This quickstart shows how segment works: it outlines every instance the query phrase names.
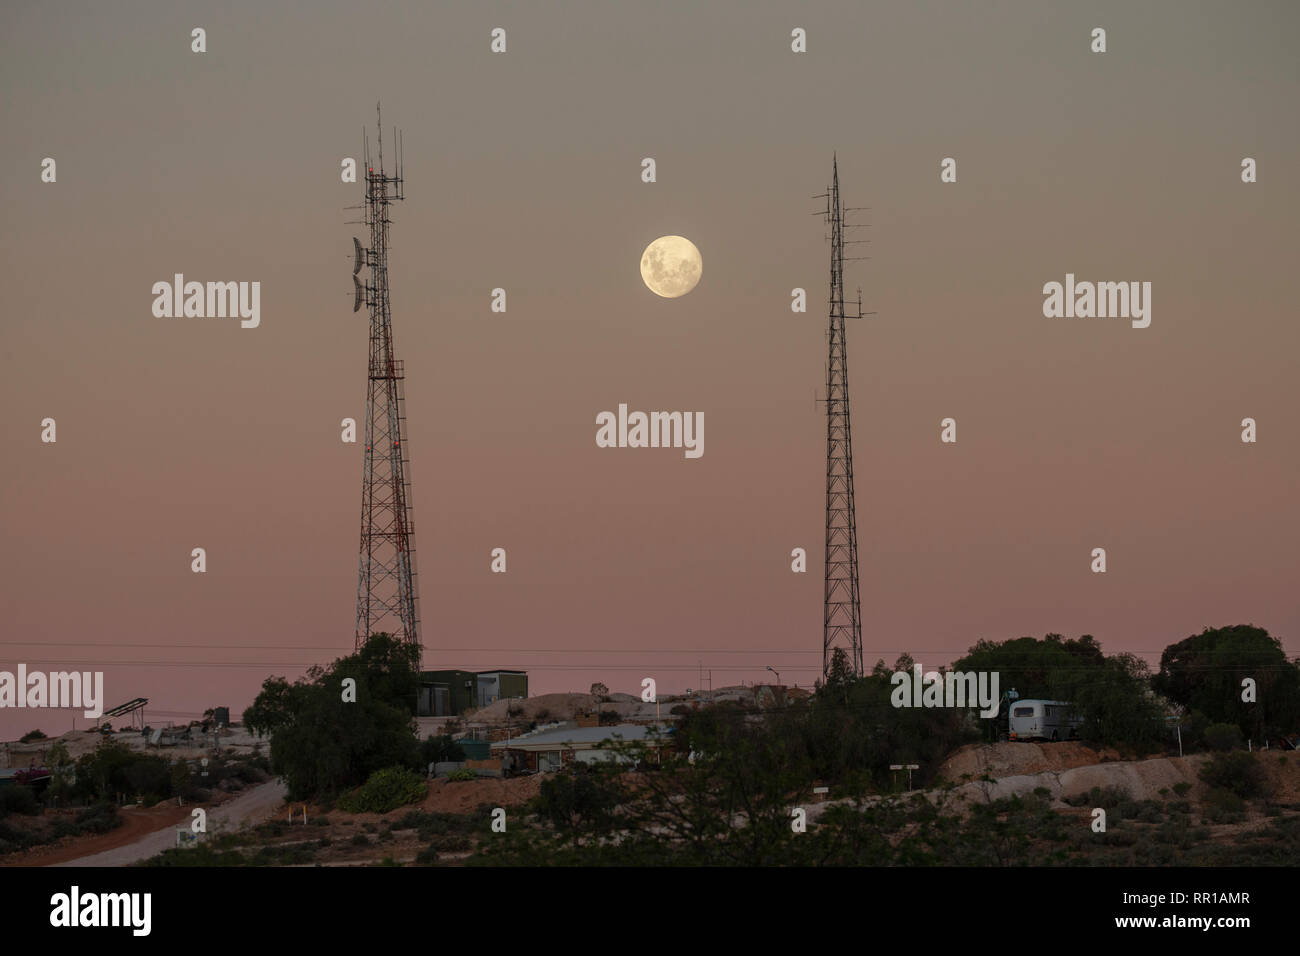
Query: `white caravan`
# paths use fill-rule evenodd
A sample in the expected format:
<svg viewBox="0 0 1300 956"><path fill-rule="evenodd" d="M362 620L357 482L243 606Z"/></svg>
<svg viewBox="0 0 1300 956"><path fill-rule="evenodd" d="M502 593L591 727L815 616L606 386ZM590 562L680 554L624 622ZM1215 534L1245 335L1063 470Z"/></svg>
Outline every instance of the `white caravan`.
<svg viewBox="0 0 1300 956"><path fill-rule="evenodd" d="M1011 702L1009 714L1009 739L1013 741L1020 740L1060 740L1077 738L1077 731L1082 722L1081 718L1069 715L1073 705L1064 701L1032 699Z"/></svg>

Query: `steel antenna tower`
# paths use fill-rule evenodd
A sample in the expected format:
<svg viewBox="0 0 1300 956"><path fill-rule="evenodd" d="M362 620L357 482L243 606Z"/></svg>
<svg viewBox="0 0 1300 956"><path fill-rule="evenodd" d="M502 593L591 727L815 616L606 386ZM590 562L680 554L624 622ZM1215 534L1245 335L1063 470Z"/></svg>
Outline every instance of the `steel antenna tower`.
<svg viewBox="0 0 1300 956"><path fill-rule="evenodd" d="M417 610L417 579L405 408L403 363L395 357L389 294L388 261L391 202L404 200L401 141L398 137L394 175L385 172L382 145L382 116L377 105L379 120L378 155L372 159L367 141L365 147L365 194L363 223L369 227L369 247L364 247L354 238L354 313L364 304L368 307L369 327L368 383L363 464L360 548L355 639L358 648L374 634L386 631L422 651ZM370 269L369 281L363 284L356 276L364 266Z"/></svg>
<svg viewBox="0 0 1300 956"><path fill-rule="evenodd" d="M818 213L829 223L831 244L828 347L825 402L827 417L825 575L823 662L823 678L828 675L835 649L843 648L854 674L863 674L859 571L845 330L846 317L843 284L845 232L845 211L839 192L837 158L834 158L832 183L827 192L816 197L826 199L826 208ZM862 318L860 288L856 313L847 318Z"/></svg>

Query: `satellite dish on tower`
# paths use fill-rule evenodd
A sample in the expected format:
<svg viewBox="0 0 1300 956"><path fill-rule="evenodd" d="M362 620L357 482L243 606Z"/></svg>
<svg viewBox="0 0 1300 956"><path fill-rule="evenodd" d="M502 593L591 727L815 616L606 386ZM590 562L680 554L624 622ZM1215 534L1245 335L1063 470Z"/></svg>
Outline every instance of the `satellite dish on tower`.
<svg viewBox="0 0 1300 956"><path fill-rule="evenodd" d="M363 300L364 296L364 288L354 274L352 278L354 283L354 313L358 311Z"/></svg>
<svg viewBox="0 0 1300 956"><path fill-rule="evenodd" d="M353 275L355 276L360 270L364 262L363 249L358 240L354 236L354 262Z"/></svg>

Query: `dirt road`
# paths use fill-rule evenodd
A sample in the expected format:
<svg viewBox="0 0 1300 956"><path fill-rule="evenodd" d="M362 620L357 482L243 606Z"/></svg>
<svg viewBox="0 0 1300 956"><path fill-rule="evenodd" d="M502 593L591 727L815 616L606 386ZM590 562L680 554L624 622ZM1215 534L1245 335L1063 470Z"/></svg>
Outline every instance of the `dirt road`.
<svg viewBox="0 0 1300 956"><path fill-rule="evenodd" d="M221 806L210 809L207 816L208 833L234 830L260 823L274 814L284 801L286 791L283 782L272 781L253 788ZM125 866L150 858L175 845L175 826L184 824L190 818L187 810L185 817L179 824L172 823L149 833L130 843L90 855L51 864L62 867L106 867Z"/></svg>

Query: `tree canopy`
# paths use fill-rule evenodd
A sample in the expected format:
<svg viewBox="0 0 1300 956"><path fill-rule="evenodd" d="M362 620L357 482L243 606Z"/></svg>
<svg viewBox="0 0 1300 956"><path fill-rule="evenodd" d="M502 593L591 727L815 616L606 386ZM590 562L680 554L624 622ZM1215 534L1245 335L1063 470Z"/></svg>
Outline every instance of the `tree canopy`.
<svg viewBox="0 0 1300 956"><path fill-rule="evenodd" d="M257 734L271 734L271 771L285 778L291 800L336 792L363 783L374 771L393 766L417 768L421 756L414 733L414 717L418 687L418 649L388 634L374 634L356 653L339 659L326 668L314 665L303 678L291 684L282 677L268 677L255 701L244 713L244 723ZM355 680L355 700L345 700L344 679Z"/></svg>
<svg viewBox="0 0 1300 956"><path fill-rule="evenodd" d="M1160 667L1152 682L1153 689L1192 711L1198 711L1212 722L1235 724L1245 736L1258 740L1274 732L1294 732L1300 728L1300 666L1287 658L1279 640L1255 625L1235 625L1202 631L1166 648L1161 657ZM1256 686L1255 702L1243 701L1243 682L1245 678L1254 679Z"/></svg>

